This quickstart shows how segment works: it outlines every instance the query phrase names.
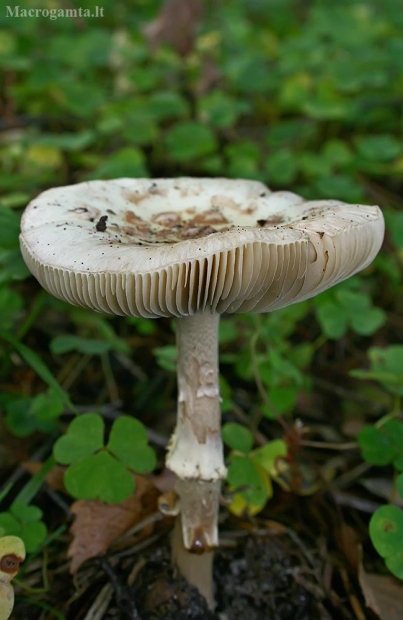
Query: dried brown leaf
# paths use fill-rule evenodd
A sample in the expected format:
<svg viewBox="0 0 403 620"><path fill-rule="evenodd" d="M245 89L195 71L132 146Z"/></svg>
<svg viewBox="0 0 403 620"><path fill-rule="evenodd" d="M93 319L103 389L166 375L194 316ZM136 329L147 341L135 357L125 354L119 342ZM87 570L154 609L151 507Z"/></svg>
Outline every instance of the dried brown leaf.
<svg viewBox="0 0 403 620"><path fill-rule="evenodd" d="M197 26L202 12L202 2L199 0L166 0L158 16L144 28L144 33L150 44L152 49L156 49L162 44L166 44L172 46L180 55L185 56L189 54L193 49Z"/></svg>
<svg viewBox="0 0 403 620"><path fill-rule="evenodd" d="M76 516L71 529L73 539L68 550L68 556L71 560L70 571L73 575L86 560L105 554L111 545L115 541L127 531L157 509L157 500L159 493L152 483L148 478L136 475L136 489L133 495L120 504L109 504L96 500L92 501L78 500L71 507L71 512Z"/></svg>
<svg viewBox="0 0 403 620"><path fill-rule="evenodd" d="M335 534L335 539L338 547L347 560L350 567L354 571L355 575L359 565L360 557L360 538L357 531L342 521L336 529Z"/></svg>
<svg viewBox="0 0 403 620"><path fill-rule="evenodd" d="M403 588L401 582L391 576L380 575L367 573L361 563L359 569L359 580L364 597L366 606L379 616L380 620L401 620L403 607Z"/></svg>

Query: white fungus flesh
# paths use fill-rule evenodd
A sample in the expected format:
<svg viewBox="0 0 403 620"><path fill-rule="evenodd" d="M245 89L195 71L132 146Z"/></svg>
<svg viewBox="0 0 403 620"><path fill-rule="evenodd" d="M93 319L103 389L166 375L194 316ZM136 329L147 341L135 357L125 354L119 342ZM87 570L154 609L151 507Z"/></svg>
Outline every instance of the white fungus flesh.
<svg viewBox="0 0 403 620"><path fill-rule="evenodd" d="M271 311L311 297L365 268L379 251L384 235L383 217L378 206L349 205L335 200L306 201L292 192L273 192L259 182L241 180L180 178L176 179L121 179L110 181L94 181L47 190L29 204L22 218L21 248L26 264L43 287L58 298L102 312L140 317L189 316L208 310L219 313Z"/></svg>

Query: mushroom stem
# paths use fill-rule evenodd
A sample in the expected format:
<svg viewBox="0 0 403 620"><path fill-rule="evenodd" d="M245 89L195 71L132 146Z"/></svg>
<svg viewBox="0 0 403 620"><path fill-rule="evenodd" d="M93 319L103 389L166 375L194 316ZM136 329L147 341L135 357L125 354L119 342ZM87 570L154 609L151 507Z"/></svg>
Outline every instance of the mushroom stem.
<svg viewBox="0 0 403 620"><path fill-rule="evenodd" d="M172 545L172 558L173 562L190 584L194 585L204 597L206 599L209 609L213 610L216 604L213 592L213 565L214 551L207 551L201 555L196 555L190 552L184 547L181 527L181 519L180 515L176 518L173 532Z"/></svg>
<svg viewBox="0 0 403 620"><path fill-rule="evenodd" d="M221 436L221 423L218 360L218 336L219 314L208 311L178 319L177 326L178 372L178 414L176 428L172 438L167 457L167 467L177 475L176 490L179 496L184 547L198 554L218 546L218 531L217 527L221 482L226 477Z"/></svg>

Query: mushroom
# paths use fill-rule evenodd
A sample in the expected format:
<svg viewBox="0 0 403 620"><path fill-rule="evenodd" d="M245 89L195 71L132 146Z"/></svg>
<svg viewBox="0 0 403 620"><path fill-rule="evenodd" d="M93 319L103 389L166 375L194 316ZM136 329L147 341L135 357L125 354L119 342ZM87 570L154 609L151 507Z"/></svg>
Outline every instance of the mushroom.
<svg viewBox="0 0 403 620"><path fill-rule="evenodd" d="M18 573L20 565L25 559L25 547L23 541L19 538L15 536L5 536L0 538L0 620L7 620L11 614L14 604L14 591L10 582Z"/></svg>
<svg viewBox="0 0 403 620"><path fill-rule="evenodd" d="M179 497L182 534L185 549L198 553L215 548L218 544L217 521L221 482L226 477L220 428L220 400L218 380L218 329L220 314L239 312L268 312L312 297L369 265L381 247L384 233L383 217L378 206L349 205L335 200L306 201L290 191L272 192L262 183L244 180L179 178L175 179L121 179L110 181L93 181L46 191L30 203L22 218L21 248L26 264L44 288L60 299L101 312L140 317L173 317L177 318L178 378L178 410L177 425L170 442L166 464L177 476L176 491ZM186 568L190 558L177 552L177 560L186 576L202 590L212 604L212 589L198 584L198 571Z"/></svg>

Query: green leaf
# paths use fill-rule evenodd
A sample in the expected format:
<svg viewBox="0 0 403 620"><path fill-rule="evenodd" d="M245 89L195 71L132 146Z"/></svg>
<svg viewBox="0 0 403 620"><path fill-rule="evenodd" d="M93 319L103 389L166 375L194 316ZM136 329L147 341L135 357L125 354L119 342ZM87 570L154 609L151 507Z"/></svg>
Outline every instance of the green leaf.
<svg viewBox="0 0 403 620"><path fill-rule="evenodd" d="M232 449L245 454L248 454L252 448L253 444L253 436L250 430L241 424L235 423L227 423L222 428L222 437L224 442Z"/></svg>
<svg viewBox="0 0 403 620"><path fill-rule="evenodd" d="M224 150L226 156L228 160L227 168L228 170L227 174L232 178L243 178L258 179L262 176L259 170L262 153L257 143L251 141L245 140L243 141L230 143Z"/></svg>
<svg viewBox="0 0 403 620"><path fill-rule="evenodd" d="M58 336L53 339L50 344L50 350L55 354L63 354L72 351L77 351L84 354L93 355L101 354L109 351L112 347L110 342L100 340L85 338L75 335L61 335L63 336Z"/></svg>
<svg viewBox="0 0 403 620"><path fill-rule="evenodd" d="M277 413L282 414L291 411L294 407L300 390L297 386L287 385L286 387L280 386L271 386L268 394L272 408L264 404L263 411L264 415L269 419L275 419Z"/></svg>
<svg viewBox="0 0 403 620"><path fill-rule="evenodd" d="M1 263L0 284L1 284L10 280L23 280L27 278L31 275L21 255L19 248L0 250L0 265Z"/></svg>
<svg viewBox="0 0 403 620"><path fill-rule="evenodd" d="M188 115L189 111L189 106L187 100L183 98L180 94L174 91L158 91L160 92L155 92L150 96L148 104L150 111L156 120L163 121L167 119L184 117Z"/></svg>
<svg viewBox="0 0 403 620"><path fill-rule="evenodd" d="M104 445L104 423L102 417L95 413L82 414L75 418L70 424L66 434L58 439L54 445L53 452L56 461L63 464L69 464L86 457L101 449Z"/></svg>
<svg viewBox="0 0 403 620"><path fill-rule="evenodd" d="M294 152L288 149L284 149L275 152L268 157L266 164L266 169L269 176L268 180L269 186L271 183L280 184L291 184L296 178L298 171L298 160Z"/></svg>
<svg viewBox="0 0 403 620"><path fill-rule="evenodd" d="M107 157L104 163L100 165L92 172L86 175L86 179L112 179L122 177L148 177L148 172L146 166L145 157L143 153L140 149L133 147L125 147L115 152Z"/></svg>
<svg viewBox="0 0 403 620"><path fill-rule="evenodd" d="M153 353L159 366L165 370L176 373L177 367L176 368L177 354L177 347L172 345L168 345L163 347L157 347L153 349Z"/></svg>
<svg viewBox="0 0 403 620"><path fill-rule="evenodd" d="M214 90L199 100L200 117L203 121L207 122L216 127L220 128L224 128L232 126L236 123L240 114L248 110L249 105L233 98L224 92L219 90Z"/></svg>
<svg viewBox="0 0 403 620"><path fill-rule="evenodd" d="M253 451L251 457L254 463L262 467L271 477L275 477L278 473L277 464L277 460L287 456L288 450L287 444L282 440L278 439L267 443L267 444Z"/></svg>
<svg viewBox="0 0 403 620"><path fill-rule="evenodd" d="M387 567L392 573L396 578L403 580L403 543L401 542L399 550L394 553L390 555L385 559L385 563Z"/></svg>
<svg viewBox="0 0 403 620"><path fill-rule="evenodd" d="M154 450L147 445L148 440L145 428L143 424L134 418L127 416L120 416L114 423L111 430L109 441L107 445L108 450L114 454L121 462L137 473L144 473L152 471L155 467L156 463L156 458Z"/></svg>
<svg viewBox="0 0 403 620"><path fill-rule="evenodd" d="M268 496L266 483L258 468L248 456L243 456L232 454L229 459L228 474L228 481L232 488L236 489L247 486L248 488L239 493L248 504L255 505L260 505L266 501Z"/></svg>
<svg viewBox="0 0 403 620"><path fill-rule="evenodd" d="M0 311L1 321L3 329L9 329L14 325L20 316L24 305L22 297L18 293L7 286L0 286Z"/></svg>
<svg viewBox="0 0 403 620"><path fill-rule="evenodd" d="M356 333L360 335L367 336L374 334L377 330L385 324L386 320L386 313L382 309L378 308L371 308L361 315L355 315L351 317L351 325L353 329Z"/></svg>
<svg viewBox="0 0 403 620"><path fill-rule="evenodd" d="M361 448L364 459L376 465L385 465L391 463L399 470L403 471L403 422L395 419L388 421L380 428L370 426L362 429L359 434L358 441Z"/></svg>
<svg viewBox="0 0 403 620"><path fill-rule="evenodd" d="M94 142L96 138L95 132L89 130L85 130L77 133L43 134L35 138L29 143L40 146L49 146L56 147L62 150L69 151L81 151L86 148Z"/></svg>
<svg viewBox="0 0 403 620"><path fill-rule="evenodd" d="M385 217L386 221L388 230L391 235L394 245L398 248L403 248L403 212L386 212Z"/></svg>
<svg viewBox="0 0 403 620"><path fill-rule="evenodd" d="M388 437L377 428L373 426L369 426L362 428L357 439L362 453L362 457L368 462L380 466L389 464L392 460L392 455L390 454L391 446Z"/></svg>
<svg viewBox="0 0 403 620"><path fill-rule="evenodd" d="M169 155L173 161L182 162L209 154L216 151L218 147L214 133L206 126L201 123L189 121L185 121L176 124L169 130L165 137L165 142Z"/></svg>
<svg viewBox="0 0 403 620"><path fill-rule="evenodd" d="M0 526L6 535L14 535L20 537L24 542L27 552L32 552L36 550L46 537L47 531L46 525L40 521L43 513L37 506L28 506L20 502L14 502L9 512L0 513Z"/></svg>
<svg viewBox="0 0 403 620"><path fill-rule="evenodd" d="M30 407L33 399L26 397L24 398L20 398L7 402L5 406L7 427L8 427L10 431L18 437L25 437L37 430L37 422L33 415L30 412Z"/></svg>
<svg viewBox="0 0 403 620"><path fill-rule="evenodd" d="M34 522L39 521L42 517L42 510L35 506L27 505L19 501L14 501L10 509L10 513L12 514L19 520L21 524L25 525Z"/></svg>
<svg viewBox="0 0 403 620"><path fill-rule="evenodd" d="M382 557L387 558L403 551L403 511L395 505L385 505L376 510L372 516L369 525L369 531L372 542L376 550Z"/></svg>
<svg viewBox="0 0 403 620"><path fill-rule="evenodd" d="M95 500L96 499L111 503L119 503L127 499L133 493L135 486L134 478L124 466L107 452L104 451L97 454L86 457L70 466L66 472L64 480L67 489L72 496L79 499Z"/></svg>
<svg viewBox="0 0 403 620"><path fill-rule="evenodd" d="M20 219L18 215L10 209L0 205L0 248L11 249L18 247L18 240L20 229Z"/></svg>
<svg viewBox="0 0 403 620"><path fill-rule="evenodd" d="M396 482L396 486L400 496L403 498L403 474L401 474L397 477Z"/></svg>
<svg viewBox="0 0 403 620"><path fill-rule="evenodd" d="M351 375L361 379L373 379L378 381L389 391L403 396L403 345L390 345L389 347L383 348L374 347L369 350L369 356L371 363L371 370L354 370L350 372Z"/></svg>
<svg viewBox="0 0 403 620"><path fill-rule="evenodd" d="M356 142L357 150L360 155L368 160L378 162L376 161L385 162L395 158L401 154L403 150L403 147L400 140L389 134L383 134L381 135L366 136L361 138L358 138Z"/></svg>
<svg viewBox="0 0 403 620"><path fill-rule="evenodd" d="M323 332L327 337L335 340L340 338L346 334L348 326L347 316L340 307L333 302L329 301L324 303L317 308L316 312L319 323Z"/></svg>
<svg viewBox="0 0 403 620"><path fill-rule="evenodd" d="M381 428L381 429L387 436L392 447L393 460L393 464L396 469L403 472L403 422L400 420L394 419L386 422Z"/></svg>
<svg viewBox="0 0 403 620"><path fill-rule="evenodd" d="M37 420L52 420L59 417L63 412L65 408L64 402L60 397L60 393L50 388L49 390L36 396L32 399L29 411L29 415L34 417Z"/></svg>

